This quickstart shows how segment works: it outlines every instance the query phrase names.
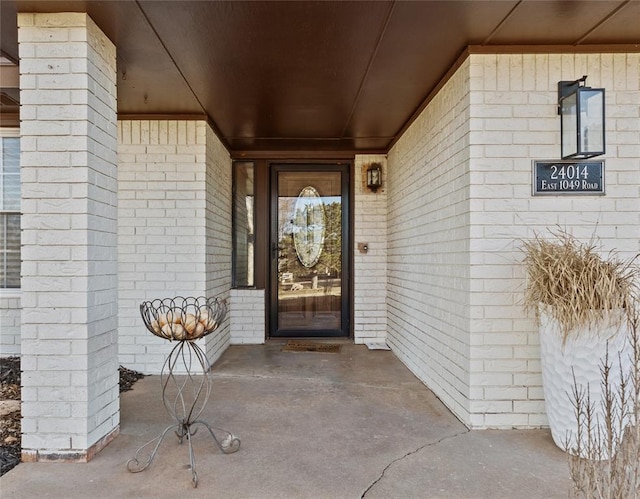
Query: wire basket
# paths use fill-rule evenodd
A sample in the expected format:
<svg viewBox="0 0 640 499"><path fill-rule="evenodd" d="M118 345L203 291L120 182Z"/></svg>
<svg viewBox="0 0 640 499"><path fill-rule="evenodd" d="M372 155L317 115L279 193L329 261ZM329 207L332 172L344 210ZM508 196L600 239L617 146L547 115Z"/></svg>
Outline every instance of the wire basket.
<svg viewBox="0 0 640 499"><path fill-rule="evenodd" d="M164 438L173 429L181 444L186 437L189 449L189 465L192 475L192 485L197 488L198 481L194 448L192 444L192 438L196 433L199 425L204 426L220 449L226 454L234 453L240 448L240 439L226 430L211 427L205 420L199 419L207 404L211 393L212 385L209 361L204 350L194 341L211 333L217 329L226 316L227 310L226 300L215 298L178 296L173 298L157 299L140 303L140 311L146 328L155 335L170 341L177 341L166 358L160 377L162 388L162 399L167 411L175 421L157 437L142 445L127 463L128 472L136 473L146 470L152 463ZM216 432L223 434L224 438L217 437Z"/></svg>
<svg viewBox="0 0 640 499"><path fill-rule="evenodd" d="M227 308L226 301L218 298L194 297L179 297L158 299L141 303L140 310L146 328L155 335L170 341L193 341L203 337L215 331L226 316Z"/></svg>

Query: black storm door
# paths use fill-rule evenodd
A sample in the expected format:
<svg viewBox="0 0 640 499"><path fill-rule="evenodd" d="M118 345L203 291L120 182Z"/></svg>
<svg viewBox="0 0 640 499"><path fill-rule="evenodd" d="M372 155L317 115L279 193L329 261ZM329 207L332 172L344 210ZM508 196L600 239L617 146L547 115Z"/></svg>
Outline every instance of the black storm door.
<svg viewBox="0 0 640 499"><path fill-rule="evenodd" d="M348 281L350 274L348 266L348 215L349 171L348 166L336 165L274 165L271 169L271 218L270 337L345 337L349 335Z"/></svg>

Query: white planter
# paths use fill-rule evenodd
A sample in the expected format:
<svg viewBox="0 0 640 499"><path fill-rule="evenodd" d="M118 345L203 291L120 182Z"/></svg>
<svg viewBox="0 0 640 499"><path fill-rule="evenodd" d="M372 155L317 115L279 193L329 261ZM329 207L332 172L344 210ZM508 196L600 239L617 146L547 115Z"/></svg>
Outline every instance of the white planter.
<svg viewBox="0 0 640 499"><path fill-rule="evenodd" d="M541 309L540 320L540 341L543 387L548 420L554 442L564 450L576 449L578 427L574 396L574 375L576 386L581 390L588 391L598 419L592 434L598 431L605 436L602 376L601 372L608 346L609 362L612 367L609 380L614 394L619 392L620 369L626 374L631 371L632 346L629 340L630 335L627 323L623 320L616 324L604 324L598 331L592 330L573 332L563 345L563 336L559 324ZM582 436L582 446L581 457L585 457L586 442L588 437L585 430ZM603 453L602 457L606 458L606 450L602 449Z"/></svg>

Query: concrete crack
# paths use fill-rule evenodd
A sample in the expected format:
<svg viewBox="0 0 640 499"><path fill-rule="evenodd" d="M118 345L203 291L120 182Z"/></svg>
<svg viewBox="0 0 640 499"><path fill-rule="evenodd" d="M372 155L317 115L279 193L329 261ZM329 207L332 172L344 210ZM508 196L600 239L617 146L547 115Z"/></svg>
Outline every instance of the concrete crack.
<svg viewBox="0 0 640 499"><path fill-rule="evenodd" d="M403 460L412 455L417 453L426 448L440 443L447 440L452 439L470 432L471 430L467 429L464 431L443 437L438 440L431 442L425 444L407 453L400 457L393 460L383 469L381 473L365 490L361 496L361 499L364 499L368 493L375 485L381 481L387 471L395 464Z"/></svg>

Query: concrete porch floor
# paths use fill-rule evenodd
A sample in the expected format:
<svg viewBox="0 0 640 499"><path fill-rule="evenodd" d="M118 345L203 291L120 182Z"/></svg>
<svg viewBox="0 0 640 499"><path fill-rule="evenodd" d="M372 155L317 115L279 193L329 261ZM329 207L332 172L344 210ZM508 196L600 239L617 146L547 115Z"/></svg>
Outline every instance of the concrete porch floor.
<svg viewBox="0 0 640 499"><path fill-rule="evenodd" d="M271 342L262 346L231 346L213 368L214 382L212 396L202 418L213 426L229 430L241 438L241 448L236 454L223 455L203 428L193 437L199 485L192 488L187 444L179 445L175 436L167 434L152 465L144 473L128 473L126 463L141 445L157 436L171 423L162 403L159 376L146 377L135 384L133 390L122 394L120 435L88 464L22 463L0 479L1 498L171 498L178 497L269 498L536 498L567 497L571 486L566 455L553 444L548 430L467 430L434 395L407 370L392 353L344 342L340 354L281 352L282 342Z"/></svg>

